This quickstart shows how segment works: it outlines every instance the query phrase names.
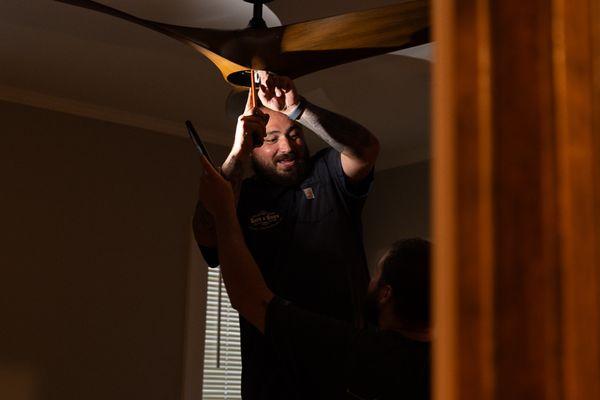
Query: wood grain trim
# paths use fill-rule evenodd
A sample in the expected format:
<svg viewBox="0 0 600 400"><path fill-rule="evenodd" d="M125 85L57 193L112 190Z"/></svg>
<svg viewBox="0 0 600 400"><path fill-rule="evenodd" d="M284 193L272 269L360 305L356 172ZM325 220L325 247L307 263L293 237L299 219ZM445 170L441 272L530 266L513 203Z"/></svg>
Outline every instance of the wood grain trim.
<svg viewBox="0 0 600 400"><path fill-rule="evenodd" d="M600 200L598 193L600 155L597 150L598 134L598 84L599 74L597 57L599 20L597 0L554 0L554 54L557 132L558 176L560 212L562 283L563 353L564 389L570 400L600 398L600 326L598 297L600 292L600 240L598 218Z"/></svg>
<svg viewBox="0 0 600 400"><path fill-rule="evenodd" d="M459 2L439 1L434 4L434 39L437 43L434 68L434 126L433 157L434 166L433 189L435 292L434 394L436 399L493 399L494 376L493 363L493 291L492 168L491 103L490 90L489 11L486 1L469 0Z"/></svg>
<svg viewBox="0 0 600 400"><path fill-rule="evenodd" d="M436 399L600 399L600 259L600 3L594 0L502 0L438 0L434 5L434 33L437 43L434 70L434 180L435 300L434 393Z"/></svg>

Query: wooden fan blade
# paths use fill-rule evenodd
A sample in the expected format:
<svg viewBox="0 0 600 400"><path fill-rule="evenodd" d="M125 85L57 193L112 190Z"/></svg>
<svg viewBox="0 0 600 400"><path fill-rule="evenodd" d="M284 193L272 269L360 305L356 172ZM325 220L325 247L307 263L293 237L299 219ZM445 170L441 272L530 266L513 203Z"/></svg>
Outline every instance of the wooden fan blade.
<svg viewBox="0 0 600 400"><path fill-rule="evenodd" d="M240 65L248 65L255 69L266 70L294 78L337 65L429 42L429 3L424 0L416 0L370 10L356 12L274 28L262 29L248 29L238 32L234 40L219 50L215 50L224 57ZM246 76L241 73L234 73L228 77L228 81L241 85L246 85L248 81Z"/></svg>
<svg viewBox="0 0 600 400"><path fill-rule="evenodd" d="M55 0L55 1L95 11L125 20L145 27L173 38L191 47L198 52L204 55L218 67L225 79L231 74L249 69L249 67L240 65L226 59L212 50L214 49L218 52L222 48L236 36L236 31L229 31L177 26L143 19L91 0Z"/></svg>
<svg viewBox="0 0 600 400"><path fill-rule="evenodd" d="M385 7L335 16L281 27L267 28L252 28L228 31L178 26L143 19L90 0L54 0L93 10L123 19L162 33L190 46L213 62L228 82L238 86L249 86L249 69L267 70L294 78L326 68L408 47L429 42L429 3L424 0L411 1Z"/></svg>
<svg viewBox="0 0 600 400"><path fill-rule="evenodd" d="M55 0L55 1L95 11L123 19L170 36L181 41L192 41L197 44L209 49L211 45L218 45L227 38L222 37L228 33L223 31L208 29L202 29L181 27L143 19L111 7L102 4L92 0ZM186 30L195 32L196 39L184 34Z"/></svg>
<svg viewBox="0 0 600 400"><path fill-rule="evenodd" d="M285 26L281 43L281 53L303 51L328 51L337 50L382 48L386 49L403 47L411 43L415 35L429 28L430 24L429 7L428 1L420 0L405 2L384 7L334 16Z"/></svg>
<svg viewBox="0 0 600 400"><path fill-rule="evenodd" d="M278 66L285 74L295 77L340 64L430 42L429 34L430 20L428 1L419 0L406 2L379 8L351 13L285 26L283 30L281 42L281 60L284 65Z"/></svg>

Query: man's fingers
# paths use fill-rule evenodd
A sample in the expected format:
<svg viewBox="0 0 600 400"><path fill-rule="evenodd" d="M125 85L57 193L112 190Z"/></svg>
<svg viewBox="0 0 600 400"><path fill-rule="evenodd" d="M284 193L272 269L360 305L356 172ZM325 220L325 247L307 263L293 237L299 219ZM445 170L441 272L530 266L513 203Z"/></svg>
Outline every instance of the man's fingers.
<svg viewBox="0 0 600 400"><path fill-rule="evenodd" d="M269 118L268 114L264 114L259 109L255 114L243 116L240 118L240 122L247 123L251 123L261 125L265 127L269 119Z"/></svg>
<svg viewBox="0 0 600 400"><path fill-rule="evenodd" d="M263 81L269 76L269 75L268 71L264 70L257 70L257 72L262 82Z"/></svg>
<svg viewBox="0 0 600 400"><path fill-rule="evenodd" d="M266 135L266 131L264 125L257 124L253 123L249 123L245 126L244 130L244 134L251 135L259 137L257 138L261 138Z"/></svg>
<svg viewBox="0 0 600 400"><path fill-rule="evenodd" d="M261 87L263 91L267 94L267 97L273 97L274 91L277 84L276 76L265 71L261 71L259 75L261 79Z"/></svg>
<svg viewBox="0 0 600 400"><path fill-rule="evenodd" d="M261 85L259 91L259 97L261 101L263 104L268 102L273 96L272 97L272 92L269 90L267 86L263 85Z"/></svg>
<svg viewBox="0 0 600 400"><path fill-rule="evenodd" d="M292 79L288 77L272 74L265 71L259 71L259 76L261 80L258 96L263 105L275 110L283 110L289 105L295 104L297 100L297 93Z"/></svg>
<svg viewBox="0 0 600 400"><path fill-rule="evenodd" d="M266 95L264 91L261 86L261 88L258 93L258 96L262 104L264 105L268 104L269 100Z"/></svg>
<svg viewBox="0 0 600 400"><path fill-rule="evenodd" d="M244 112L239 118L240 121L244 120L244 118L256 115L257 113L258 108L256 107L245 110Z"/></svg>
<svg viewBox="0 0 600 400"><path fill-rule="evenodd" d="M286 93L294 90L295 89L293 81L289 78L285 77L282 80L282 87L283 89Z"/></svg>
<svg viewBox="0 0 600 400"><path fill-rule="evenodd" d="M269 75L269 76L266 81L266 85L270 92L273 93L277 86L277 77L273 75Z"/></svg>
<svg viewBox="0 0 600 400"><path fill-rule="evenodd" d="M282 76L269 76L269 87L272 93L277 97L281 97L294 89L292 80L286 77Z"/></svg>
<svg viewBox="0 0 600 400"><path fill-rule="evenodd" d="M266 86L266 83L268 80L270 76L270 75L267 71L261 70L262 71L257 71L260 79L261 84L265 84Z"/></svg>
<svg viewBox="0 0 600 400"><path fill-rule="evenodd" d="M245 121L249 120L264 124L266 125L270 118L268 114L264 112L263 112L260 108L256 107L252 109L250 114L246 115L240 116L239 121Z"/></svg>

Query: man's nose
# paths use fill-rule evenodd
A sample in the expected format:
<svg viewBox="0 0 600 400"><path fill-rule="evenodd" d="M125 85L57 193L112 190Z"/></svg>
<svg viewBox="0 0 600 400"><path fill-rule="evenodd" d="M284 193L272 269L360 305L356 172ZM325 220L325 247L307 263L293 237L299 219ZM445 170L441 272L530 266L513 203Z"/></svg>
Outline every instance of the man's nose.
<svg viewBox="0 0 600 400"><path fill-rule="evenodd" d="M279 140L279 152L282 153L287 153L292 151L292 149L290 141L288 137L284 135L282 135Z"/></svg>

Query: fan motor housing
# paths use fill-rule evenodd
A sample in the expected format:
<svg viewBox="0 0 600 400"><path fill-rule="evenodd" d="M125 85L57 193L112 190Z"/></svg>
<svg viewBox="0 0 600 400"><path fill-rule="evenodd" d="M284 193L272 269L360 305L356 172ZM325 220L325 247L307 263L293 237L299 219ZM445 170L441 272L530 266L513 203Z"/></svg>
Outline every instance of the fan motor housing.
<svg viewBox="0 0 600 400"><path fill-rule="evenodd" d="M243 0L243 1L254 4L253 11L253 17L249 23L249 27L257 29L265 28L267 27L266 23L262 17L262 10L263 4L273 1L274 0Z"/></svg>
<svg viewBox="0 0 600 400"><path fill-rule="evenodd" d="M226 79L232 84L243 87L250 87L251 85L251 70L243 70L241 71L235 72L228 75Z"/></svg>

